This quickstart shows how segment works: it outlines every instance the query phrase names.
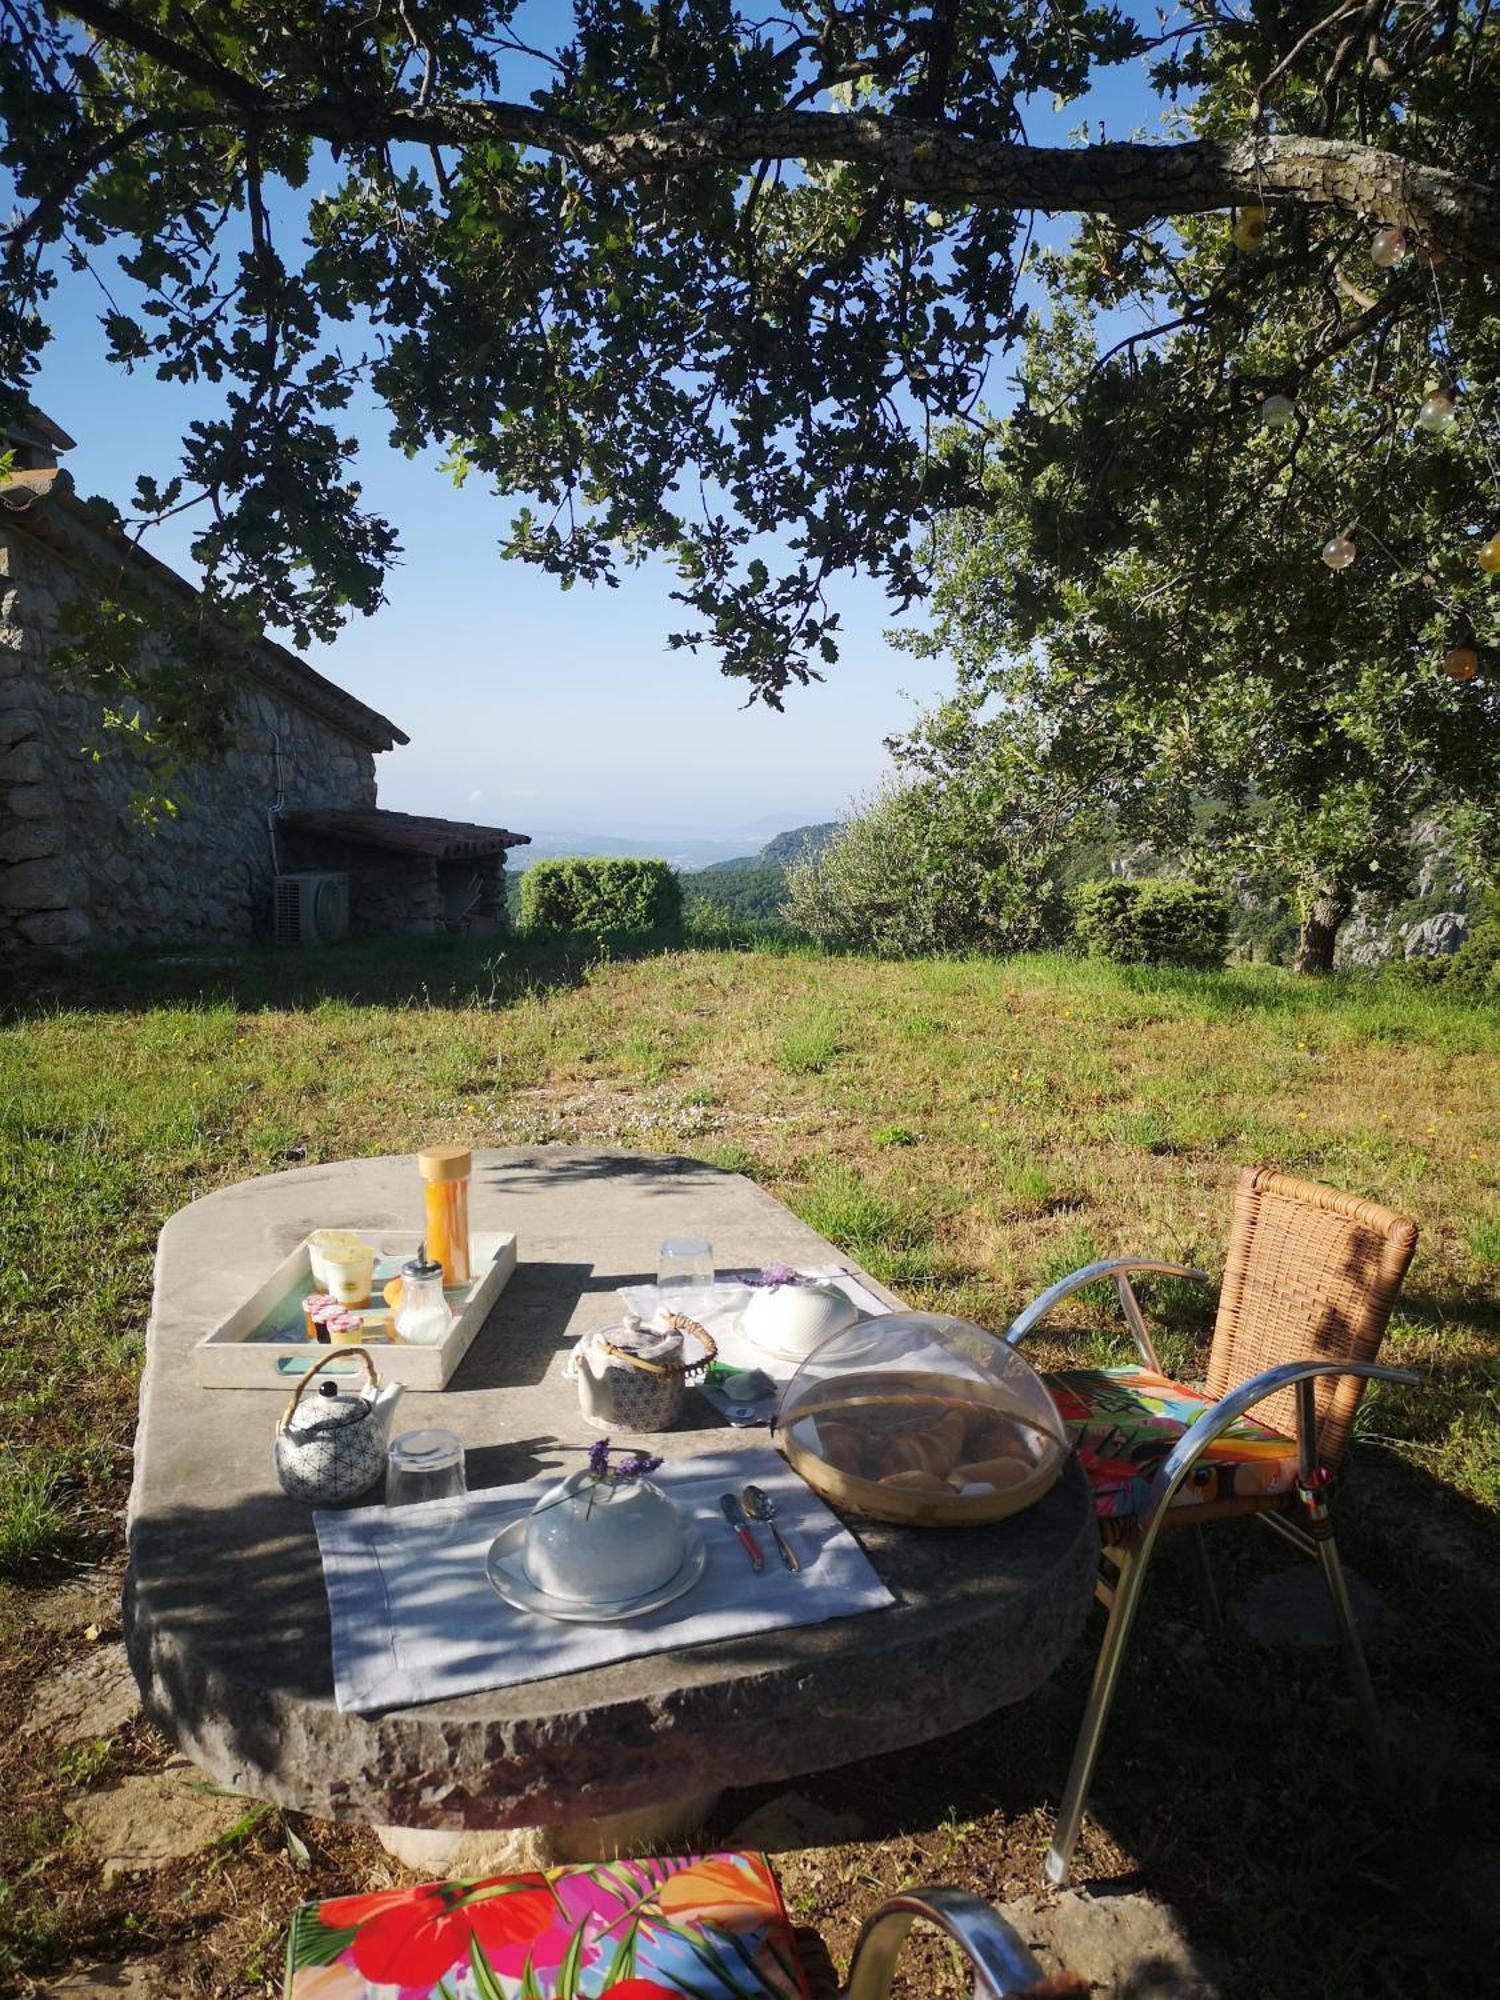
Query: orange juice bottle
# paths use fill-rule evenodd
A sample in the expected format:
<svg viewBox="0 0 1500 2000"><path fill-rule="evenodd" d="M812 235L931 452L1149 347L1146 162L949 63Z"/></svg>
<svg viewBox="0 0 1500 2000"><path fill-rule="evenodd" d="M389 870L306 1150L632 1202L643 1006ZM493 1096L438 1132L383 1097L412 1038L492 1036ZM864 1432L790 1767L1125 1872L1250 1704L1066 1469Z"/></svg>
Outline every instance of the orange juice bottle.
<svg viewBox="0 0 1500 2000"><path fill-rule="evenodd" d="M466 1147L439 1145L422 1148L417 1155L419 1169L425 1183L426 1242L429 1259L442 1264L445 1288L465 1284L471 1276L468 1200L471 1153Z"/></svg>

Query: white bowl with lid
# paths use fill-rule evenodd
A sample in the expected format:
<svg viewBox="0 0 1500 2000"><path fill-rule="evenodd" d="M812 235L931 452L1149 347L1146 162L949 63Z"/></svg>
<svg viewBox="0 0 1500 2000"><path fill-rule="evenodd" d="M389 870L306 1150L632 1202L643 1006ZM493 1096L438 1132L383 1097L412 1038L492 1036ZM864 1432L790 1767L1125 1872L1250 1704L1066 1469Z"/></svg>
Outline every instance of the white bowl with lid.
<svg viewBox="0 0 1500 2000"><path fill-rule="evenodd" d="M528 1519L523 1544L523 1567L533 1586L550 1596L573 1603L623 1603L659 1588L680 1570L686 1551L682 1520L674 1503L648 1480L596 1481L587 1468L580 1468L542 1497Z"/></svg>
<svg viewBox="0 0 1500 2000"><path fill-rule="evenodd" d="M742 1315L741 1328L746 1342L765 1353L796 1362L805 1359L821 1341L853 1325L861 1316L858 1309L839 1287L829 1282L814 1281L756 1288Z"/></svg>

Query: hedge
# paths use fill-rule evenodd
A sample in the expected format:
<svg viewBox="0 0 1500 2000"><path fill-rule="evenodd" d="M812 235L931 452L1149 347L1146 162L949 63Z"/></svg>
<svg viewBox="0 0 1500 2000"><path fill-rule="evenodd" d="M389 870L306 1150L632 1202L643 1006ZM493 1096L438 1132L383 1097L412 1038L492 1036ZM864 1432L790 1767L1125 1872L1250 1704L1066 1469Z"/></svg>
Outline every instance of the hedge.
<svg viewBox="0 0 1500 2000"><path fill-rule="evenodd" d="M1102 880L1083 883L1073 892L1074 937L1090 956L1121 964L1148 963L1203 968L1224 966L1231 913L1223 897L1211 889L1176 880L1153 879L1144 881Z"/></svg>
<svg viewBox="0 0 1500 2000"><path fill-rule="evenodd" d="M538 861L521 876L521 903L523 926L528 932L561 933L572 931L609 932L674 928L681 924L682 903L679 879L667 861L659 859L571 857Z"/></svg>

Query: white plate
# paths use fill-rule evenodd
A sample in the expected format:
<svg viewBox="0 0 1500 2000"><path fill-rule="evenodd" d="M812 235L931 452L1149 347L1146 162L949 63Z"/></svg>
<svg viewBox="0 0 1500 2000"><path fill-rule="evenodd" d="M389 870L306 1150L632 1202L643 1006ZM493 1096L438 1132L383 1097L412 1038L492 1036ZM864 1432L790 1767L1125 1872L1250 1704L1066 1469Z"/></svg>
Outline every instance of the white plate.
<svg viewBox="0 0 1500 2000"><path fill-rule="evenodd" d="M499 1596L511 1606L565 1622L614 1623L642 1616L688 1593L700 1580L708 1561L704 1539L694 1523L683 1521L685 1552L680 1568L663 1583L636 1598L588 1603L557 1597L535 1587L524 1569L523 1553L526 1520L524 1516L502 1531L489 1546L486 1567L487 1578Z"/></svg>

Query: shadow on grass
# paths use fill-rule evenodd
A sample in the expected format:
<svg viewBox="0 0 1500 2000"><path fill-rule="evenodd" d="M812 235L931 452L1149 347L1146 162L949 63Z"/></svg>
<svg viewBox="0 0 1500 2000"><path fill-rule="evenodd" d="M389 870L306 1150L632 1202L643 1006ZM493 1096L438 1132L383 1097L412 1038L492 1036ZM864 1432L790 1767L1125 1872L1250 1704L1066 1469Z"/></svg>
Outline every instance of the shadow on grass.
<svg viewBox="0 0 1500 2000"><path fill-rule="evenodd" d="M680 931L609 935L575 934L554 938L499 937L475 939L442 936L352 941L318 949L259 947L242 951L122 953L30 962L9 969L0 988L0 1022L74 1011L136 1013L158 1008L306 1011L331 1003L353 1006L505 1009L528 996L580 985L602 963L650 958L686 948Z"/></svg>

